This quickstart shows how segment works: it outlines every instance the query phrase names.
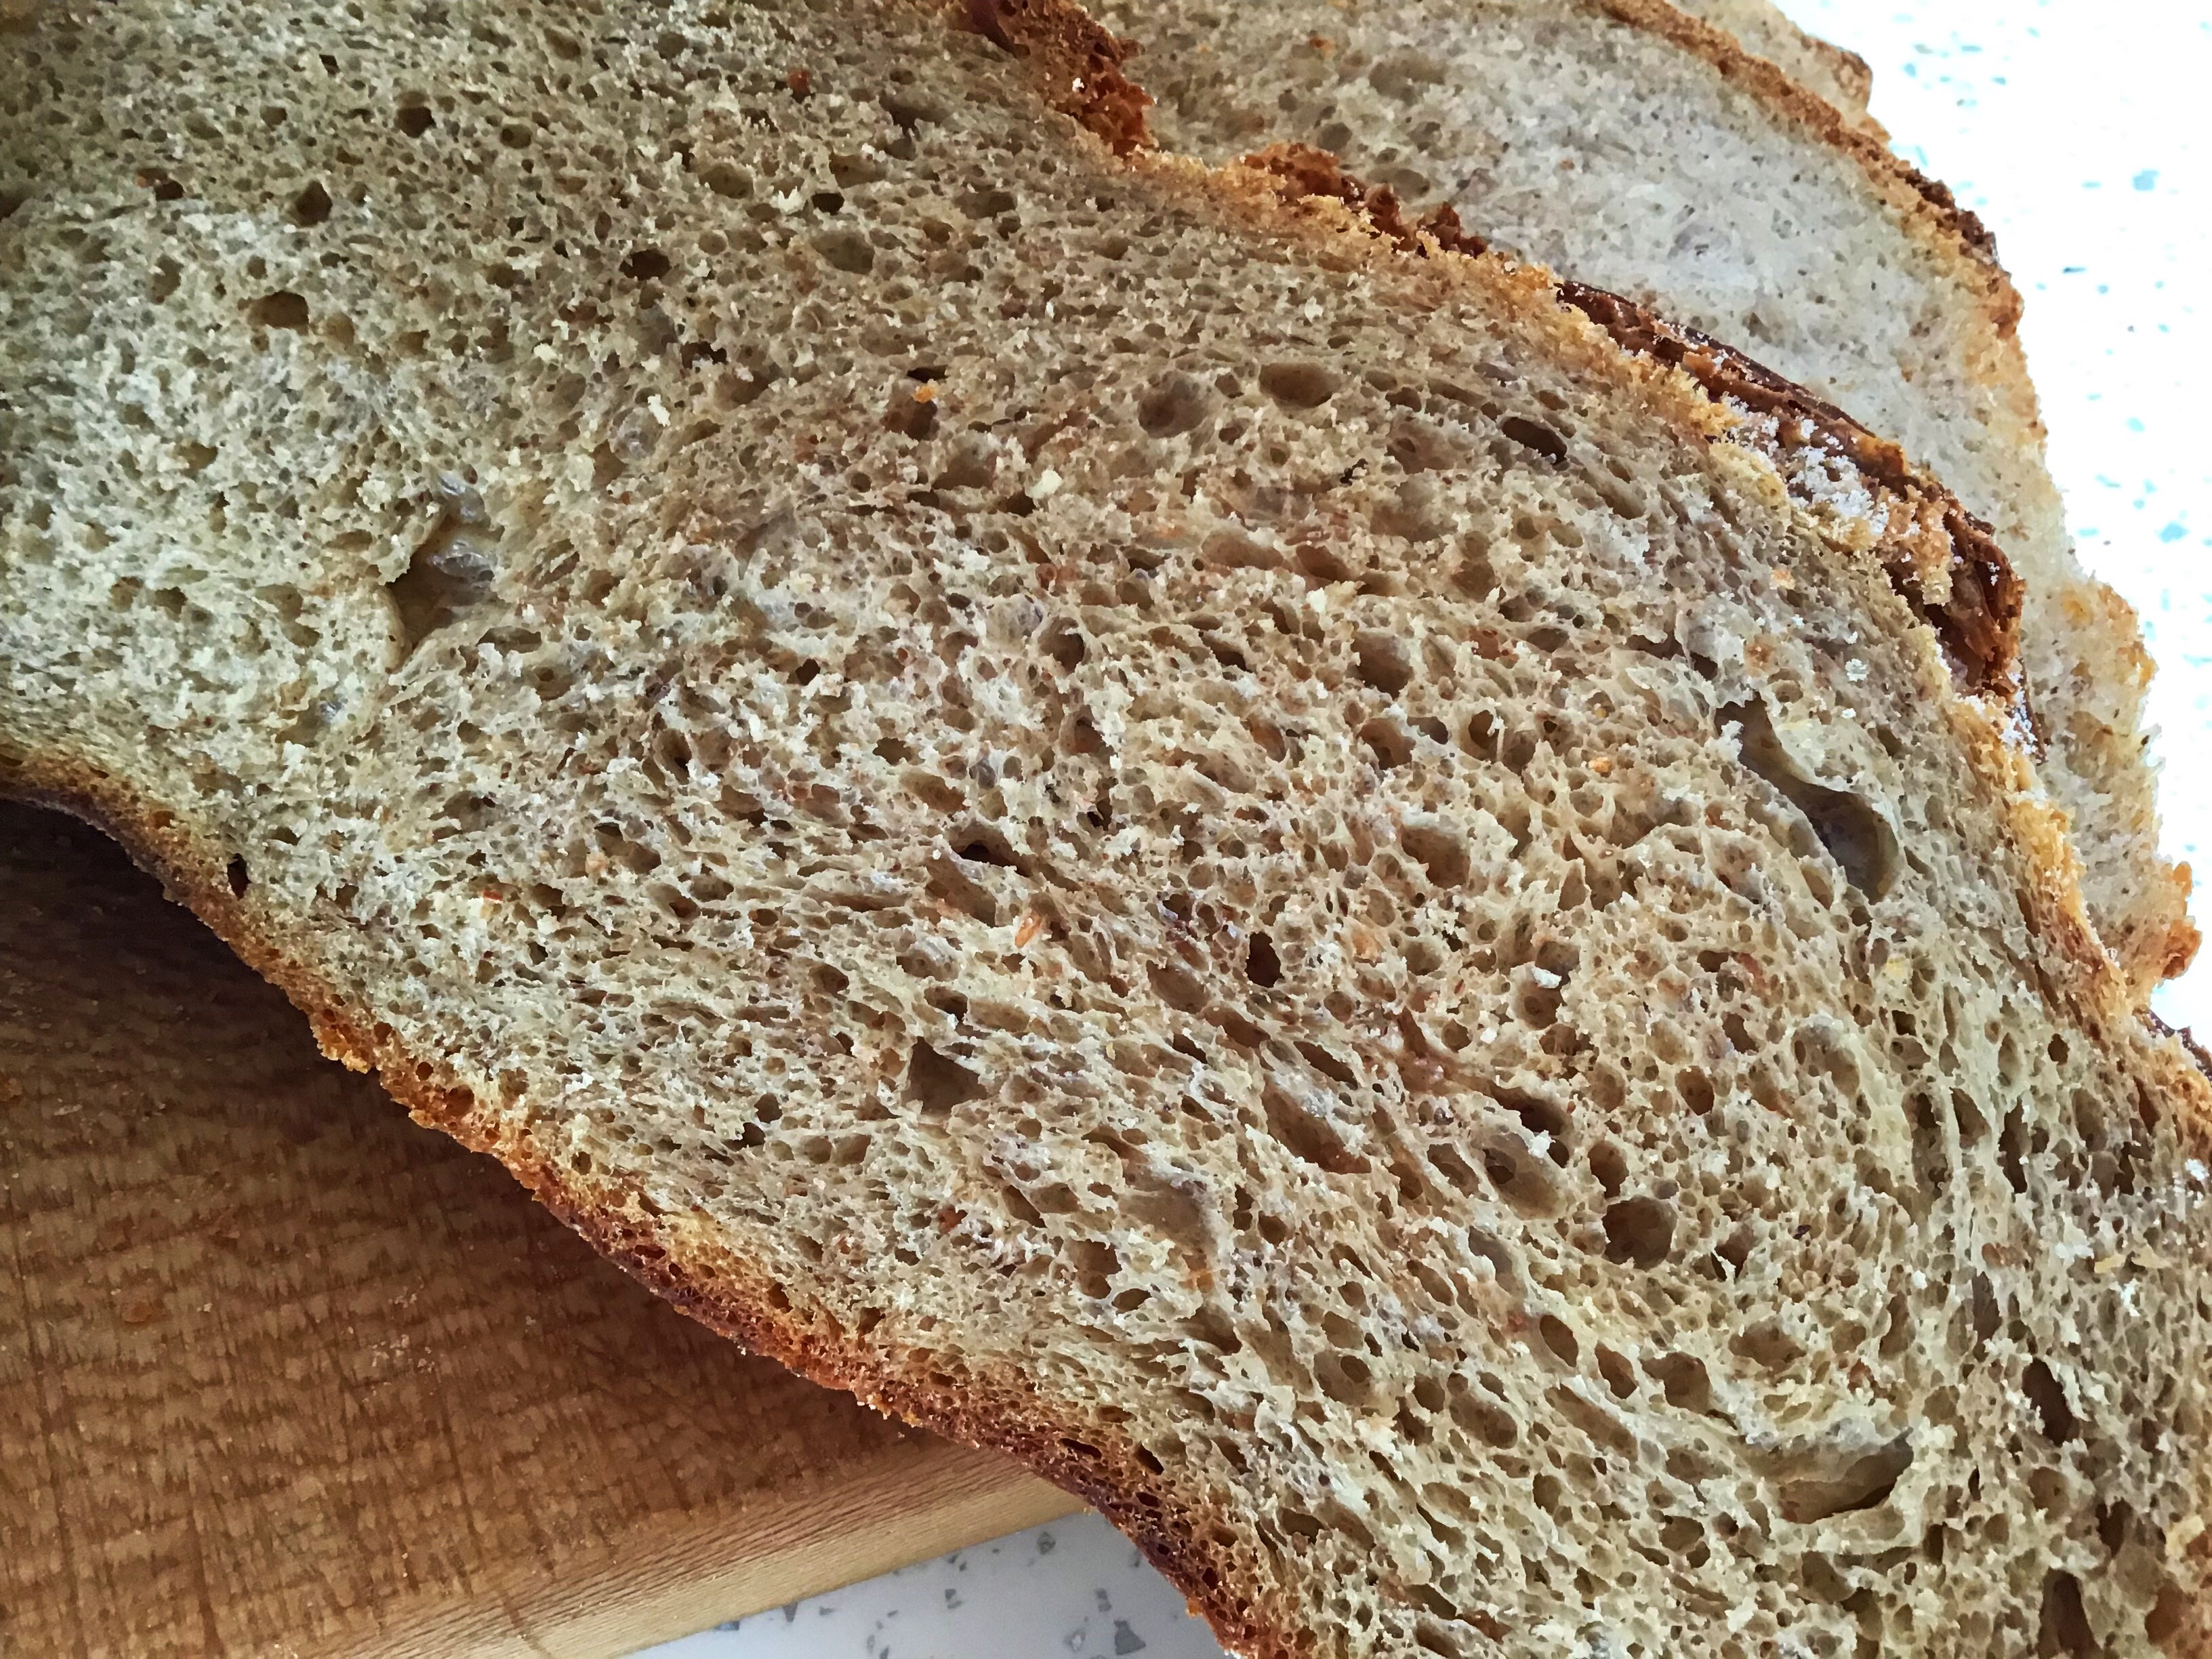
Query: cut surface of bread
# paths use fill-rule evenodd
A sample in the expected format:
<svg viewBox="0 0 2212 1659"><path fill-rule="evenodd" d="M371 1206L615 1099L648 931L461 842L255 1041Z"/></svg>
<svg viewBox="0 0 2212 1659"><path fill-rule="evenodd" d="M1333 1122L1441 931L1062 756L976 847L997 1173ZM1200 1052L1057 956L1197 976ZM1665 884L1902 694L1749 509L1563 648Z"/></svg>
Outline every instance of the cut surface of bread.
<svg viewBox="0 0 2212 1659"><path fill-rule="evenodd" d="M103 820L421 1117L497 1156L599 1246L720 1329L921 1423L1005 1449L1107 1510L1244 1652L1272 1655L2155 1653L2201 1639L2206 1555L2204 1079L2096 948L2009 690L2017 583L1941 492L1794 392L1620 302L1402 232L1349 183L1115 155L1137 112L1109 40L1049 6L496 7L252 12L136 3L50 15L0 69L12 211L0 241L0 777Z"/></svg>
<svg viewBox="0 0 2212 1659"><path fill-rule="evenodd" d="M2079 567L2043 457L2043 432L2015 330L2021 303L1979 225L1868 134L1700 21L1656 0L1297 0L1267 7L1108 0L1101 18L1145 43L1136 70L1159 104L1153 122L1164 148L1224 161L1279 140L1316 144L1417 207L1449 201L1473 233L1577 279L1633 296L1767 364L1900 444L1990 523L2029 586L2023 654L2053 797L2071 816L2092 918L2142 994L2188 963L2197 936L2187 916L2188 874L2160 857L2154 785L2140 710L2151 666L2125 603Z"/></svg>

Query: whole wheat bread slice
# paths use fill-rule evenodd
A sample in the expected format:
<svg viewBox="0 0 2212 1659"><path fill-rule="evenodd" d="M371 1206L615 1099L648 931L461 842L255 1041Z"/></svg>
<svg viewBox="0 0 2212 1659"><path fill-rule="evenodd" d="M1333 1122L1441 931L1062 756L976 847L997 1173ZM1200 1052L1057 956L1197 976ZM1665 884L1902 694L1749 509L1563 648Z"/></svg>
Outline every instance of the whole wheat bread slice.
<svg viewBox="0 0 2212 1659"><path fill-rule="evenodd" d="M2151 666L2130 611L2078 565L2043 457L2043 429L2015 332L2021 303L1979 223L1857 125L1713 28L1658 0L1295 0L1267 6L1109 0L1101 19L1145 42L1139 75L1160 104L1155 124L1164 147L1224 161L1279 139L1320 145L1418 207L1448 200L1474 233L1581 280L1633 296L1754 356L1899 442L1990 521L2029 585L2023 652L2052 796L2071 816L2092 918L2142 994L2188 963L2198 937L2187 915L2188 874L2159 855L2154 785L2140 710Z"/></svg>
<svg viewBox="0 0 2212 1659"><path fill-rule="evenodd" d="M137 3L42 19L0 66L11 212L0 235L0 776L102 820L420 1116L496 1155L599 1246L710 1324L914 1420L1014 1452L1108 1510L1249 1653L2153 1653L2203 1636L2206 1082L2098 950L2027 757L2011 671L2019 587L1996 548L1895 453L1763 374L1619 301L1425 238L1316 157L1278 173L1117 157L1142 120L1110 41L1060 9L896 5L235 12Z"/></svg>

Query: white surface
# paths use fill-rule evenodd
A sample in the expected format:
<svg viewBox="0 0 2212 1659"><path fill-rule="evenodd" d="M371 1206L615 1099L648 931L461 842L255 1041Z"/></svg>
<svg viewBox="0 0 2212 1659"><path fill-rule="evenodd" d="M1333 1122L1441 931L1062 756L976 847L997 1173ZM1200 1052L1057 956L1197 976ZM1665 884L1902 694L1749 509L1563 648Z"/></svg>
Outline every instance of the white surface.
<svg viewBox="0 0 2212 1659"><path fill-rule="evenodd" d="M1203 1624L1187 1614L1181 1596L1146 1565L1133 1547L1096 1516L1084 1516L1026 1532L647 1650L653 1659L1218 1659L1222 1652Z"/></svg>
<svg viewBox="0 0 2212 1659"><path fill-rule="evenodd" d="M2196 863L2212 891L2212 584L2205 550L2212 545L2212 321L2206 310L2212 261L2212 147L2202 135L2206 88L2212 86L2212 18L2172 0L1946 0L1914 6L1869 4L1866 0L1783 0L1798 22L1860 52L1875 69L1873 110L1905 156L1946 183L1991 227L2027 305L2023 336L2043 398L2053 465L2086 562L2137 607L2161 671L2152 703L2167 763L2163 799L2169 848ZM1215 1659L1220 1651L1130 1546L1094 1517L1038 1529L653 1650L656 1659L1054 1659L1145 1654L1145 1659ZM2166 1017L2212 1034L2212 964L2160 994Z"/></svg>

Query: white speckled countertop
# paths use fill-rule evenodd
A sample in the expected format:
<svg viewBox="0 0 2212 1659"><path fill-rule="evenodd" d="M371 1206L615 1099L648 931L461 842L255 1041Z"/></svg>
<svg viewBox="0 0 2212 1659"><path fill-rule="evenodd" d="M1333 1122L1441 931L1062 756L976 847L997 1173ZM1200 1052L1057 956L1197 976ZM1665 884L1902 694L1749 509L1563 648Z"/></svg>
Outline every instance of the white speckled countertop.
<svg viewBox="0 0 2212 1659"><path fill-rule="evenodd" d="M1873 110L1906 157L1948 184L1990 225L2027 302L2023 334L2045 405L2052 463L2085 562L2137 607L2161 672L2151 701L2166 768L2162 797L2169 850L2192 861L2212 885L2212 477L2203 398L2212 376L2212 147L2202 109L2212 77L2212 17L2178 0L1984 0L1886 5L1863 0L1781 0L1796 21L1863 54L1875 71ZM654 1659L1218 1659L1219 1650L1130 1546L1093 1516L1036 1529L653 1650ZM2168 1019L2212 1032L2212 963L2165 988L2158 1001Z"/></svg>

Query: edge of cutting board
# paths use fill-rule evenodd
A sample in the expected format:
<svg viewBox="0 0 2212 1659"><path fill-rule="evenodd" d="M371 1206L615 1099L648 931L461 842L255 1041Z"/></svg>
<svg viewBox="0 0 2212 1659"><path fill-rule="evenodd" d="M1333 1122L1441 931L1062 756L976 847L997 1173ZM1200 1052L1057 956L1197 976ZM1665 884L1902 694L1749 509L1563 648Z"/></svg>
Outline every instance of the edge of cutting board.
<svg viewBox="0 0 2212 1659"><path fill-rule="evenodd" d="M334 1652L374 1653L398 1659L600 1659L675 1638L1077 1512L1083 1505L1060 1490L1034 1478L1010 1483L1003 1460L946 1443L916 1442L897 1467L787 1492L730 1516L690 1518L646 1551L612 1556L595 1570L559 1583L488 1584L474 1604L430 1608Z"/></svg>

